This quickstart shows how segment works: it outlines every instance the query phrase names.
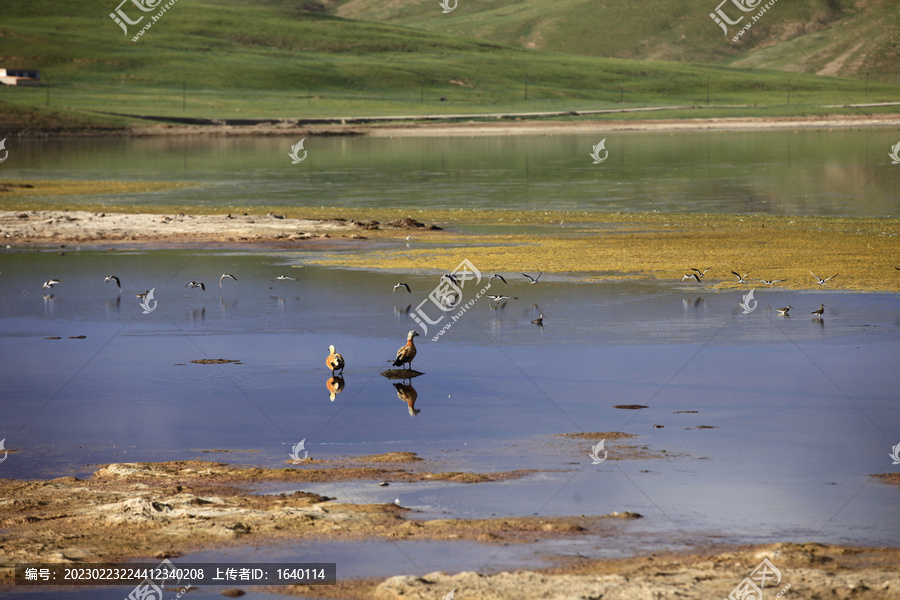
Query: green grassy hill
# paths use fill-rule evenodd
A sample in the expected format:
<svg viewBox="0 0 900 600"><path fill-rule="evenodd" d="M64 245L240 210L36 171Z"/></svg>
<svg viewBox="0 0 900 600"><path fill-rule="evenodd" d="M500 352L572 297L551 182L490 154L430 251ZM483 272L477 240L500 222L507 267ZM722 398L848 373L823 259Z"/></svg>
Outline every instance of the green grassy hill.
<svg viewBox="0 0 900 600"><path fill-rule="evenodd" d="M751 105L747 107L708 110L708 115L795 114L822 111L811 106L897 100L895 85L871 85L867 92L862 82L701 64L567 55L393 25L352 20L327 14L313 1L300 8L294 0L264 0L248 5L238 0L181 0L135 43L107 16L116 5L91 1L5 0L0 28L0 66L42 69L42 88L0 88L0 102L15 107L18 113L0 106L0 131L17 132L22 110L74 111L81 116L101 112L178 117L235 118L255 119L514 111L558 111L693 104Z"/></svg>
<svg viewBox="0 0 900 600"><path fill-rule="evenodd" d="M406 0L331 0L325 4L335 14L349 18L397 24L545 50L593 56L714 63L853 77L861 77L868 71L884 81L893 81L894 73L900 69L900 4L895 0L780 0L737 42L732 42L709 17L721 0L645 0L639 3L627 0L459 0L456 10L443 15L436 1ZM742 13L730 5L722 8L734 19Z"/></svg>

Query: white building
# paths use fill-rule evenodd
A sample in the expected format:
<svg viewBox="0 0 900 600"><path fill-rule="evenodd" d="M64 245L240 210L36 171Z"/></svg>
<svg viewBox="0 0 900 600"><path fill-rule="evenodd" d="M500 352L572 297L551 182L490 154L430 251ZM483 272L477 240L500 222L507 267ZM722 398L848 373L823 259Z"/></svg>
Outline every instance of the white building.
<svg viewBox="0 0 900 600"><path fill-rule="evenodd" d="M9 86L32 85L38 85L40 82L40 74L38 70L22 69L10 69L0 68L0 84Z"/></svg>

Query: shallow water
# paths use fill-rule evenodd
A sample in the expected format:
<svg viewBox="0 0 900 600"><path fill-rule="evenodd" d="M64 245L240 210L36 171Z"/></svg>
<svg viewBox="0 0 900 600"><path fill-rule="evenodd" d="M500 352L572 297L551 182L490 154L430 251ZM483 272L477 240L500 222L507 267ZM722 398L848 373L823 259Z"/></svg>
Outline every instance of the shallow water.
<svg viewBox="0 0 900 600"><path fill-rule="evenodd" d="M503 548L470 543L418 542L314 543L201 553L189 559L263 561L296 556L337 563L339 578L558 564L566 556L604 557L715 544L787 541L896 546L900 531L897 489L869 479L870 474L894 470L888 455L900 428L896 360L900 339L900 297L894 294L756 289L757 309L744 315L738 307L743 292L706 292L696 285L650 280L583 283L547 273L536 286L510 276L508 287L495 280L491 292L519 296L500 307L482 298L436 342L431 339L443 322L418 339L415 417L389 380L379 375L415 324L407 315L437 283L438 273L392 273L303 266L309 251L141 250L114 251L69 247L64 251L0 250L0 378L3 382L1 436L12 451L0 466L0 477L45 479L65 475L87 476L101 463L198 459L282 467L301 438L314 458L410 450L435 462L435 471L541 470L522 479L487 484L356 482L260 485L259 494L309 490L349 502L399 502L419 518L592 515L632 510L645 518L616 524L615 541L604 536ZM667 458L619 460L616 441L608 441L609 460L594 466L588 455L597 440L568 440L555 433L623 431L640 435L633 442ZM324 360L331 343L346 357L345 389L330 402ZM145 315L134 293L155 291L156 309ZM208 358L236 359L243 364L201 365L189 361ZM399 276L415 293L390 293ZM102 279L109 273L122 277L122 292ZM63 281L46 294L40 285L51 276ZM821 302L828 307L823 321L809 315ZM788 319L767 309L793 304ZM205 281L206 292L183 287L190 280ZM46 595L82 598L82 592L50 591ZM234 273L239 281L217 282L222 272ZM529 322L541 311L545 317L542 329ZM19 589L16 594L39 599L41 593ZM648 405L642 410L616 409L623 404ZM112 587L92 596L113 598ZM272 281L283 273L298 281Z"/></svg>
<svg viewBox="0 0 900 600"><path fill-rule="evenodd" d="M593 165L589 153L601 136L591 134L433 138L309 137L306 141L307 159L293 166L287 154L297 139L282 137L181 137L173 138L8 140L9 157L2 167L5 178L187 181L199 183L198 187L161 193L59 198L63 202L247 207L259 205L403 208L412 212L434 208L632 211L796 214L858 216L900 216L900 170L891 168L888 154L895 141L895 131L837 129L833 130L684 132L669 133L611 132L605 137L609 156L601 165Z"/></svg>

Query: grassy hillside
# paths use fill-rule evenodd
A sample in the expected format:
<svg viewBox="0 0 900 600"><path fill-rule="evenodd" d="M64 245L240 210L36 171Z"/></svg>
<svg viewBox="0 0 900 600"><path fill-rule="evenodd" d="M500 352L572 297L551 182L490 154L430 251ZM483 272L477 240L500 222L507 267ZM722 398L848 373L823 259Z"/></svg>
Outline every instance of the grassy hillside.
<svg viewBox="0 0 900 600"><path fill-rule="evenodd" d="M453 12L443 15L436 1L398 0L387 3L380 0L329 0L329 10L344 17L404 25L540 49L593 56L718 63L833 75L859 77L869 71L883 81L893 81L895 71L900 70L900 4L895 0L779 0L750 31L734 44L708 16L718 5L720 0L645 0L639 3L625 0L462 0ZM722 8L734 18L741 14L733 6Z"/></svg>
<svg viewBox="0 0 900 600"><path fill-rule="evenodd" d="M249 5L239 0L183 0L176 4L135 43L108 17L110 6L87 1L5 0L0 28L0 63L7 67L41 68L45 88L0 88L0 101L23 110L103 111L128 114L223 118L286 118L508 111L578 110L686 104L756 105L725 114L817 112L813 105L897 100L895 85L872 85L867 92L861 82L689 63L598 58L546 52L391 25L350 20L324 13L313 1L300 8L294 0L262 0ZM784 108L790 93L791 108Z"/></svg>

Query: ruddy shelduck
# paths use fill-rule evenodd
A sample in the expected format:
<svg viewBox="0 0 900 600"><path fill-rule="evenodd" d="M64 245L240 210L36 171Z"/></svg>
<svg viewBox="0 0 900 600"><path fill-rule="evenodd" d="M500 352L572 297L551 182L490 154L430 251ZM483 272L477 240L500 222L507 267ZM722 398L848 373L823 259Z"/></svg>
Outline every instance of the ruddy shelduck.
<svg viewBox="0 0 900 600"><path fill-rule="evenodd" d="M404 364L408 364L407 368L411 368L411 363L417 354L417 350L413 341L413 338L419 335L415 330L411 330L408 334L406 344L398 350L393 366L400 367Z"/></svg>
<svg viewBox="0 0 900 600"><path fill-rule="evenodd" d="M332 372L333 377L336 371L340 371L342 374L345 363L344 359L341 354L335 352L335 347L330 344L329 349L330 353L326 360L326 365Z"/></svg>

